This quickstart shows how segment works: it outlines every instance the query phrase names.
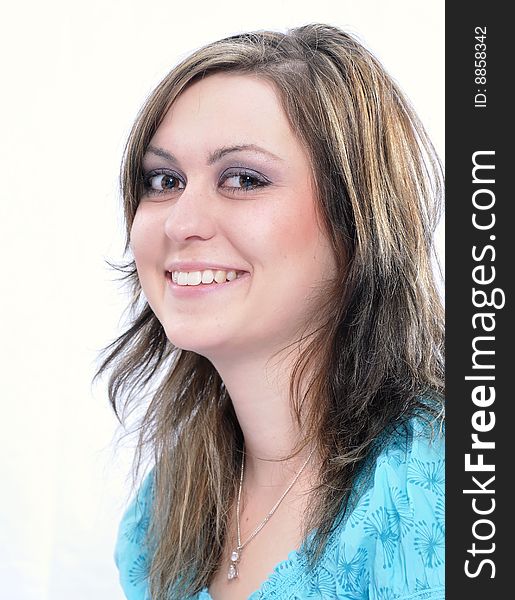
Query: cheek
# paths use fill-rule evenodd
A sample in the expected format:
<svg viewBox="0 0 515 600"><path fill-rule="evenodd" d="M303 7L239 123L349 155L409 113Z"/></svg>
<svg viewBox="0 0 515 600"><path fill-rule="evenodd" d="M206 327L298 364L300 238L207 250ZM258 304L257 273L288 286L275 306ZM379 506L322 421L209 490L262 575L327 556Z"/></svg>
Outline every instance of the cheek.
<svg viewBox="0 0 515 600"><path fill-rule="evenodd" d="M138 266L154 257L157 250L157 225L144 210L138 208L130 232L130 247Z"/></svg>
<svg viewBox="0 0 515 600"><path fill-rule="evenodd" d="M280 242L283 255L293 262L298 262L300 268L306 268L310 270L320 262L324 265L326 251L325 237L318 225L312 199L309 195L304 197L300 194L296 199L294 209L277 221L275 236Z"/></svg>
<svg viewBox="0 0 515 600"><path fill-rule="evenodd" d="M312 201L308 198L305 203L299 202L299 209L293 219L288 223L282 223L277 235L281 242L281 251L285 266L282 270L283 297L288 294L290 310L296 305L300 314L306 318L306 310L311 315L318 310L320 299L319 293L327 289L335 274L336 264L332 247L328 238L320 228ZM284 277L286 271L288 276Z"/></svg>
<svg viewBox="0 0 515 600"><path fill-rule="evenodd" d="M252 264L265 274L267 285L272 283L276 294L271 294L271 289L265 286L264 294L267 304L276 300L278 305L276 308L281 311L286 297L291 311L292 301L310 297L314 288L326 285L325 281L334 271L334 264L333 252L328 239L320 229L317 220L312 195L300 192L281 197L279 202L253 213L252 218L244 218L244 226L238 231L246 233L238 237L238 245Z"/></svg>
<svg viewBox="0 0 515 600"><path fill-rule="evenodd" d="M162 236L158 236L158 223L146 211L138 209L130 231L130 246L135 262L140 284L146 299L156 316L160 320L161 303L164 281L162 242Z"/></svg>

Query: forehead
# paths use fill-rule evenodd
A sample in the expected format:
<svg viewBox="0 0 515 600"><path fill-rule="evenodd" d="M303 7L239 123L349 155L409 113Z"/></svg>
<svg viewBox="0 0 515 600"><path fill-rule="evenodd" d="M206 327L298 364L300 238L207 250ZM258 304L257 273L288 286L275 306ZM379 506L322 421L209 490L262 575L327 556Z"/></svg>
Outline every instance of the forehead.
<svg viewBox="0 0 515 600"><path fill-rule="evenodd" d="M190 85L180 94L168 111L152 139L151 144L163 147L173 146L176 150L194 145L209 148L235 144L253 144L266 147L272 152L279 152L286 158L303 150L293 133L277 92L273 84L264 79L251 75L216 73Z"/></svg>

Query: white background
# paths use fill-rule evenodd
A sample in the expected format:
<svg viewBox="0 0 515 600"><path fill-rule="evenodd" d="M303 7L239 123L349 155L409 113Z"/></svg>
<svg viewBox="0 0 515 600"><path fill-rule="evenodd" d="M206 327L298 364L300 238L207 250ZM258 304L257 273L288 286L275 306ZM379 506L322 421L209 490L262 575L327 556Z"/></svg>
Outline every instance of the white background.
<svg viewBox="0 0 515 600"><path fill-rule="evenodd" d="M123 145L134 116L148 93L174 63L202 44L233 33L260 28L281 29L315 21L332 23L357 34L376 54L412 100L443 159L444 0L412 1L283 0L184 2L149 0L90 0L86 2L21 0L0 11L0 173L0 255L2 263L1 345L0 526L0 598L7 600L122 600L111 555L118 522L129 492L126 479L132 454L132 442L125 440L115 453L117 423L107 402L105 385L90 386L98 351L116 336L126 297L103 260L121 260L123 247L121 213L117 177Z"/></svg>

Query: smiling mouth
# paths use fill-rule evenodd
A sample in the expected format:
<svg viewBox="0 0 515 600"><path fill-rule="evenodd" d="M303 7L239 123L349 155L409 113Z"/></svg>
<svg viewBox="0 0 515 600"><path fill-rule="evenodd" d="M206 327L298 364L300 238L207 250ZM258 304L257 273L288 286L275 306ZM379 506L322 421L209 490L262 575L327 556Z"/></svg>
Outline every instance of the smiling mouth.
<svg viewBox="0 0 515 600"><path fill-rule="evenodd" d="M201 271L190 271L186 272L182 271L177 271L167 272L167 276L177 285L182 286L197 286L218 285L233 281L246 274L246 271L228 270L217 270L208 269Z"/></svg>

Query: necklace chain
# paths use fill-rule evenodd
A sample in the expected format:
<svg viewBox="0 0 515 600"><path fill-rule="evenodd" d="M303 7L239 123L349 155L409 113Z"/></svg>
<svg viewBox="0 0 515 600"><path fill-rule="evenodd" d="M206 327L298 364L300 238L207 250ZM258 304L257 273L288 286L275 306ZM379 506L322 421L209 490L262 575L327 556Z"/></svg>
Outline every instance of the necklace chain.
<svg viewBox="0 0 515 600"><path fill-rule="evenodd" d="M236 509L237 525L237 545L236 549L232 551L230 563L228 571L228 580L236 579L239 575L237 563L240 561L242 551L257 535L267 523L276 511L286 496L293 487L306 467L313 454L313 449L289 485L265 517L256 527L246 540L242 543L241 539L240 518L241 492L242 494L245 458L245 453L243 453L241 465L240 479L238 492Z"/></svg>

